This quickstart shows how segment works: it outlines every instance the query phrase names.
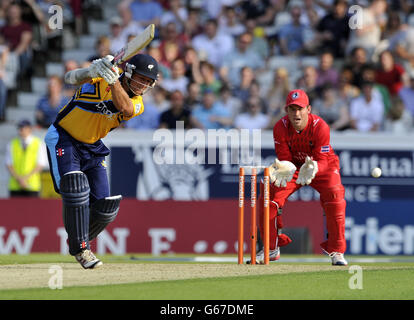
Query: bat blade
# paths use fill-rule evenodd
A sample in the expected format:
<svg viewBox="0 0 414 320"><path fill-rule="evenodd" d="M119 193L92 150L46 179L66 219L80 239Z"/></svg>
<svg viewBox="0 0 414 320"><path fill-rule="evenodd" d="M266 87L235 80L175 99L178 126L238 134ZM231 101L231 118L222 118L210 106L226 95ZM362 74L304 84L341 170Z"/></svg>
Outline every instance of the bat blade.
<svg viewBox="0 0 414 320"><path fill-rule="evenodd" d="M155 31L155 24L150 24L146 29L134 38L123 48L116 54L113 60L113 64L117 65L121 64L129 59L135 55L149 44L153 40Z"/></svg>

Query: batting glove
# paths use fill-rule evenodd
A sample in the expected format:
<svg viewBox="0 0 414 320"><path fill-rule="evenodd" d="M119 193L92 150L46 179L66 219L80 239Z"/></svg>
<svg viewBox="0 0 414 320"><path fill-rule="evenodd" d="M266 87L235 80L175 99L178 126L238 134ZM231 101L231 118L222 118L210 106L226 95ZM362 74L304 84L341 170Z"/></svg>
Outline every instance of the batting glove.
<svg viewBox="0 0 414 320"><path fill-rule="evenodd" d="M96 60L96 62L94 61L96 65L98 75L104 79L109 85L113 84L118 80L119 76L118 68L114 66L111 62L113 60L113 56L109 55L108 55L104 57L104 58Z"/></svg>
<svg viewBox="0 0 414 320"><path fill-rule="evenodd" d="M295 172L297 169L295 165L289 161L280 161L276 158L274 162L269 168L269 173L271 182L275 184L276 187L286 187L287 183L291 181Z"/></svg>
<svg viewBox="0 0 414 320"><path fill-rule="evenodd" d="M98 73L98 69L97 65L99 60L102 60L100 59L96 59L95 61L94 59L88 68L89 77L92 78L96 78L101 76Z"/></svg>
<svg viewBox="0 0 414 320"><path fill-rule="evenodd" d="M318 166L317 162L313 160L308 155L305 160L305 163L301 166L298 177L296 181L296 184L307 185L309 185L312 181L318 171Z"/></svg>

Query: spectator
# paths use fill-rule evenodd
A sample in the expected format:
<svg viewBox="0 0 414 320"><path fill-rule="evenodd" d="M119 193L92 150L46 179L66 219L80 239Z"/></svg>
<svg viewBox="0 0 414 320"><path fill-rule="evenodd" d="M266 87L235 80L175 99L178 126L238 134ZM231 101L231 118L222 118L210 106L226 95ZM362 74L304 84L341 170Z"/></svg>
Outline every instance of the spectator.
<svg viewBox="0 0 414 320"><path fill-rule="evenodd" d="M251 130L256 129L264 129L268 128L270 122L270 118L265 114L260 111L264 108L263 107L260 102L260 100L256 97L252 97L247 100L246 106L246 112L237 115L234 121L234 126L238 129L247 129Z"/></svg>
<svg viewBox="0 0 414 320"><path fill-rule="evenodd" d="M158 109L159 113L161 113L170 108L170 103L168 99L167 98L167 91L160 86L155 86L153 89L146 94L146 104L150 103Z"/></svg>
<svg viewBox="0 0 414 320"><path fill-rule="evenodd" d="M225 85L220 88L220 94L218 100L218 102L223 108L227 110L230 115L231 119L235 120L235 118L240 112L242 106L242 102L238 99L232 95L231 89L226 85Z"/></svg>
<svg viewBox="0 0 414 320"><path fill-rule="evenodd" d="M3 0L1 1L0 2L0 27L4 26L6 24L7 10L10 5L12 2L12 0Z"/></svg>
<svg viewBox="0 0 414 320"><path fill-rule="evenodd" d="M203 27L201 24L201 13L199 8L195 7L190 7L188 11L188 16L187 20L185 24L185 32L191 40L192 39L195 38L194 37L203 33Z"/></svg>
<svg viewBox="0 0 414 320"><path fill-rule="evenodd" d="M121 31L122 37L126 38L130 35L136 35L140 33L144 30L144 27L138 22L133 20L132 12L129 10L123 10L121 5L118 11L120 16L122 20L122 29Z"/></svg>
<svg viewBox="0 0 414 320"><path fill-rule="evenodd" d="M53 75L48 78L47 94L43 97L37 102L36 111L36 124L43 128L48 128L54 121L58 113L63 106L67 103L69 99L62 94L63 82L59 76Z"/></svg>
<svg viewBox="0 0 414 320"><path fill-rule="evenodd" d="M401 0L396 1L392 0L394 1L390 1L390 5L389 9L392 10L397 10L401 13L403 17L407 17L410 13L412 13L413 4L408 1L399 1Z"/></svg>
<svg viewBox="0 0 414 320"><path fill-rule="evenodd" d="M73 23L75 26L75 31L79 31L79 17L79 5L75 2L79 2L81 0L72 0L71 4L60 1L44 0L25 0L20 2L23 6L23 11L27 14L22 16L26 22L30 23L33 29L34 39L33 45L39 50L39 46L50 55L52 51L57 54L57 60L63 48L73 48L75 45L75 38L71 28ZM54 18L50 20L51 14L50 9L52 5L59 5L62 10L62 27L58 26L58 20ZM65 38L63 39L64 34L62 30L65 30Z"/></svg>
<svg viewBox="0 0 414 320"><path fill-rule="evenodd" d="M354 28L350 31L350 37L347 46L346 53L350 53L355 47L361 47L365 49L367 54L368 60L370 60L376 48L380 42L381 38L381 28L385 26L384 19L384 15L387 5L386 0L373 0L370 5L362 10L361 18L360 23L360 27Z"/></svg>
<svg viewBox="0 0 414 320"><path fill-rule="evenodd" d="M161 30L161 41L159 46L161 53L161 60L168 66L170 66L170 63L176 59L183 57L186 46L189 44L189 39L185 33L178 33L177 26L175 22L170 22L164 26Z"/></svg>
<svg viewBox="0 0 414 320"><path fill-rule="evenodd" d="M213 91L216 96L219 96L219 93L222 86L222 83L218 77L217 74L215 67L210 63L206 61L204 61L200 63L200 74L201 78L197 81L200 85L201 93L202 94L206 91Z"/></svg>
<svg viewBox="0 0 414 320"><path fill-rule="evenodd" d="M156 106L155 106L150 102L146 102L144 107L144 111L139 117L135 117L125 122L125 128L129 128L137 130L153 130L158 128L160 119L160 113Z"/></svg>
<svg viewBox="0 0 414 320"><path fill-rule="evenodd" d="M240 84L233 89L233 95L237 98L242 101L246 101L248 98L250 94L250 90L251 84L255 81L255 75L251 67L246 66L241 68L240 73L241 81L240 79Z"/></svg>
<svg viewBox="0 0 414 320"><path fill-rule="evenodd" d="M410 113L413 118L414 118L414 75L412 72L409 77L409 84L405 85L404 86L399 92L399 96L403 102L405 106L405 107Z"/></svg>
<svg viewBox="0 0 414 320"><path fill-rule="evenodd" d="M388 113L384 123L384 131L404 135L413 131L413 118L410 112L406 109L404 103L398 96L393 98L391 107Z"/></svg>
<svg viewBox="0 0 414 320"><path fill-rule="evenodd" d="M83 14L82 16L83 10L82 6L83 4L83 0L70 0L70 5L72 9L74 17L74 25L75 33L77 36L81 36L83 32L84 27Z"/></svg>
<svg viewBox="0 0 414 320"><path fill-rule="evenodd" d="M222 13L223 7L228 6L236 6L239 2L239 0L214 0L216 1L204 0L199 1L195 0L197 1L192 1L193 3L197 3L197 2L201 4L200 6L208 17L218 19L219 17Z"/></svg>
<svg viewBox="0 0 414 320"><path fill-rule="evenodd" d="M211 91L206 91L202 98L202 103L194 108L192 114L194 119L195 127L203 129L215 129L226 128L231 126L232 122L231 115L229 111L216 102L216 98L215 94Z"/></svg>
<svg viewBox="0 0 414 320"><path fill-rule="evenodd" d="M138 22L142 26L140 27L145 27L151 24L155 24L157 28L160 24L160 20L163 13L162 7L157 1L153 0L123 0L120 5L119 8L120 11L124 11L131 10L133 20Z"/></svg>
<svg viewBox="0 0 414 320"><path fill-rule="evenodd" d="M78 87L78 86L70 84L68 84L64 82L63 85L63 96L68 97L72 97L75 93ZM64 62L64 67L65 71L64 74L65 74L70 71L79 68L79 65L77 61L75 60L70 59Z"/></svg>
<svg viewBox="0 0 414 320"><path fill-rule="evenodd" d="M171 76L171 71L168 66L167 66L163 63L162 58L161 51L159 46L159 42L155 40L153 40L147 49L147 51L148 55L152 56L158 63L159 71L160 75L163 79L166 78L170 78Z"/></svg>
<svg viewBox="0 0 414 320"><path fill-rule="evenodd" d="M184 129L189 129L193 127L193 120L191 115L191 111L186 107L183 94L180 90L176 90L170 94L170 99L171 103L170 108L162 113L160 117L160 128L175 129L177 128L177 121L184 121Z"/></svg>
<svg viewBox="0 0 414 320"><path fill-rule="evenodd" d="M234 46L234 40L230 35L226 34L219 34L217 31L217 20L213 19L208 19L205 23L204 29L204 33L200 34L196 36L192 39L192 45L199 54L202 59L205 59L216 67L220 67L222 59L229 53L233 50Z"/></svg>
<svg viewBox="0 0 414 320"><path fill-rule="evenodd" d="M268 103L266 99L262 97L261 88L259 82L256 80L252 82L249 89L249 98L256 98L260 101L260 105L262 106L261 112L267 114L268 112Z"/></svg>
<svg viewBox="0 0 414 320"><path fill-rule="evenodd" d="M163 79L162 83L159 84L166 90L170 92L172 92L176 90L180 90L184 94L186 91L187 86L189 81L187 77L185 75L185 68L184 61L181 59L175 59L171 66L171 78Z"/></svg>
<svg viewBox="0 0 414 320"><path fill-rule="evenodd" d="M350 119L348 107L341 98L340 99L334 87L330 85L325 85L322 89L322 98L318 99L314 102L312 112L317 115L323 118L331 128L333 130L338 131L348 129L350 126Z"/></svg>
<svg viewBox="0 0 414 320"><path fill-rule="evenodd" d="M303 70L303 76L298 81L298 87L307 92L308 97L311 105L314 103L312 102L318 98L319 98L319 89L320 89L317 84L317 82L318 76L316 68L312 66L305 66Z"/></svg>
<svg viewBox="0 0 414 320"><path fill-rule="evenodd" d="M7 11L6 23L0 30L0 35L2 35L8 45L10 52L18 57L19 65L19 70L18 74L20 79L27 76L31 77L32 53L32 43L33 35L32 28L29 24L22 20L22 16L21 7L17 4L13 3L8 6Z"/></svg>
<svg viewBox="0 0 414 320"><path fill-rule="evenodd" d="M388 12L387 22L384 30L382 34L382 39L388 41L387 49L393 53L398 44L405 39L405 37L407 26L402 24L399 12L395 11Z"/></svg>
<svg viewBox="0 0 414 320"><path fill-rule="evenodd" d="M115 16L110 19L110 31L111 33L109 38L110 40L110 51L114 54L124 47L127 42L127 38L125 34L121 31L123 30L122 26L123 22L122 20L119 16Z"/></svg>
<svg viewBox="0 0 414 320"><path fill-rule="evenodd" d="M187 87L187 94L185 97L185 103L189 110L193 110L195 106L197 106L201 101L200 99L201 95L201 91L200 86L198 83L194 82L190 82Z"/></svg>
<svg viewBox="0 0 414 320"><path fill-rule="evenodd" d="M200 66L200 62L197 51L192 47L190 46L185 49L183 58L184 60L186 70L185 74L186 76L189 80L191 82L201 81Z"/></svg>
<svg viewBox="0 0 414 320"><path fill-rule="evenodd" d="M366 132L370 131L372 132L379 131L383 123L384 115L384 108L383 103L380 97L373 94L373 90L374 82L364 81L362 85L362 93L359 97L354 99L351 103L350 108L351 128L356 130L360 132Z"/></svg>
<svg viewBox="0 0 414 320"><path fill-rule="evenodd" d="M368 61L366 51L364 48L360 47L355 47L352 51L350 60L344 64L344 69L348 69L352 72L353 76L353 80L352 84L359 88L361 87L362 79L362 71L363 67L367 65Z"/></svg>
<svg viewBox="0 0 414 320"><path fill-rule="evenodd" d="M271 129L275 125L277 121L281 119L285 115L284 112L285 100L291 90L290 85L289 79L289 75L287 69L283 68L279 68L274 71L272 85L267 94L266 97L269 106L268 113L271 118Z"/></svg>
<svg viewBox="0 0 414 320"><path fill-rule="evenodd" d="M223 57L223 63L220 69L220 76L227 81L233 86L239 85L240 78L239 77L241 68L247 66L256 71L259 69L264 67L264 62L262 58L257 54L253 51L249 49L252 42L252 35L248 33L244 33L239 36L237 43L237 47L233 50Z"/></svg>
<svg viewBox="0 0 414 320"><path fill-rule="evenodd" d="M92 62L93 60L101 58L114 53L111 52L111 41L109 37L107 36L99 36L97 40L95 46L95 53L87 59L88 61Z"/></svg>
<svg viewBox="0 0 414 320"><path fill-rule="evenodd" d="M176 25L178 33L183 33L185 29L185 25L188 17L188 12L186 7L182 5L181 0L170 0L169 3L169 10L165 10L161 16L160 21L161 27L165 27L166 25L170 23L174 23Z"/></svg>
<svg viewBox="0 0 414 320"><path fill-rule="evenodd" d="M407 72L414 70L414 26L409 26L404 33L404 37L396 44L393 52L398 63L402 64Z"/></svg>
<svg viewBox="0 0 414 320"><path fill-rule="evenodd" d="M338 78L339 76L337 70L333 67L334 57L332 53L328 51L324 51L320 56L319 61L319 66L317 70L317 86L323 86L327 84L330 84L336 87L338 83Z"/></svg>
<svg viewBox="0 0 414 320"><path fill-rule="evenodd" d="M390 51L386 50L380 54L380 67L377 69L375 77L376 82L380 83L387 87L391 96L397 95L399 91L403 86L404 82L405 72L403 68L399 65L394 63L394 59Z"/></svg>
<svg viewBox="0 0 414 320"><path fill-rule="evenodd" d="M325 14L325 10L316 4L314 0L304 0L302 5L304 14L301 15L301 21L308 29L309 30L314 30L321 17Z"/></svg>
<svg viewBox="0 0 414 320"><path fill-rule="evenodd" d="M383 101L385 114L387 114L391 106L391 98L390 93L387 87L382 84L378 83L376 80L376 68L369 64L362 68L361 76L363 81L369 81L374 82L373 93L375 95L379 95Z"/></svg>
<svg viewBox="0 0 414 320"><path fill-rule="evenodd" d="M343 100L348 106L352 100L360 95L360 91L359 88L354 85L353 84L353 75L351 70L344 68L341 72L339 76L338 90L339 98Z"/></svg>
<svg viewBox="0 0 414 320"><path fill-rule="evenodd" d="M223 13L219 19L219 33L223 33L228 34L234 37L238 37L239 36L245 31L245 27L240 21L237 15L235 7L231 6L227 6L223 7Z"/></svg>
<svg viewBox="0 0 414 320"><path fill-rule="evenodd" d="M301 7L296 5L291 7L290 12L291 18L291 22L285 24L281 26L278 34L279 38L280 48L282 55L298 55L302 54L305 48L305 37L306 27L300 21L301 13L302 15Z"/></svg>
<svg viewBox="0 0 414 320"><path fill-rule="evenodd" d="M333 9L319 21L316 27L317 35L317 40L320 44L320 48L331 51L335 58L343 58L350 32L349 23L349 18L347 15L347 6L348 8L347 0L335 0Z"/></svg>
<svg viewBox="0 0 414 320"><path fill-rule="evenodd" d="M80 68L88 68L91 64L92 62L87 60L80 63Z"/></svg>
<svg viewBox="0 0 414 320"><path fill-rule="evenodd" d="M181 59L179 45L175 42L169 42L164 44L162 51L160 45L160 49L161 57L160 63L170 69L171 72L173 62L176 60Z"/></svg>
<svg viewBox="0 0 414 320"><path fill-rule="evenodd" d="M46 149L40 138L36 137L32 135L32 126L29 120L21 120L18 124L18 136L12 139L7 146L6 157L6 165L10 174L10 178L8 187L11 197L38 197L41 189L41 182L40 173L43 168L47 167Z"/></svg>
<svg viewBox="0 0 414 320"><path fill-rule="evenodd" d="M7 46L3 44L2 43L2 39L0 35L0 121L3 121L5 118L5 113L7 98L8 90L8 86L7 79L10 75L11 74L7 74L6 68L7 68L8 59L9 55L9 50Z"/></svg>
<svg viewBox="0 0 414 320"><path fill-rule="evenodd" d="M250 49L258 54L262 59L266 60L269 56L270 49L269 48L269 44L265 35L264 29L262 27L258 27L255 19L247 19L245 22L246 32L250 34L252 37L252 42L250 46Z"/></svg>
<svg viewBox="0 0 414 320"><path fill-rule="evenodd" d="M255 19L259 25L269 25L273 22L276 11L280 8L277 3L271 3L271 1L252 1L246 0L241 2L240 6L242 15L242 20L244 21L248 19Z"/></svg>

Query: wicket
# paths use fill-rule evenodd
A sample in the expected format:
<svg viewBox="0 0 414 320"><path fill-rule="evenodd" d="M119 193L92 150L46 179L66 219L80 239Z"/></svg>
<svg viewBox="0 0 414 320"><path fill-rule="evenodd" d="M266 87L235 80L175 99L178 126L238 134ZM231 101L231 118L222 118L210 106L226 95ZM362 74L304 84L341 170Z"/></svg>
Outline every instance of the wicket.
<svg viewBox="0 0 414 320"><path fill-rule="evenodd" d="M251 215L250 241L251 251L251 264L256 264L256 246L257 238L256 215L257 185L257 169L264 169L264 176L263 180L264 186L263 198L264 208L263 220L264 230L263 238L264 250L264 264L269 265L269 182L269 168L264 166L241 166L239 169L239 196L238 219L238 264L243 264L244 242L243 236L244 230L244 216L245 174L246 168L251 170Z"/></svg>

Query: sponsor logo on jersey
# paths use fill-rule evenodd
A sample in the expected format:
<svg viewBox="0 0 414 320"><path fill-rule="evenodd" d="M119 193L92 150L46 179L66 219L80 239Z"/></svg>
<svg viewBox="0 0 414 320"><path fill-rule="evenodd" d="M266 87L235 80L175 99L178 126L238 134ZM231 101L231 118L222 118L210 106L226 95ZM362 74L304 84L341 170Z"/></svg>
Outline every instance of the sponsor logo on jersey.
<svg viewBox="0 0 414 320"><path fill-rule="evenodd" d="M135 114L139 114L140 110L141 112L142 104L141 103L137 103L136 105L135 103Z"/></svg>
<svg viewBox="0 0 414 320"><path fill-rule="evenodd" d="M96 105L97 111L104 115L109 119L113 119L114 113L111 111L110 111L108 106L102 101Z"/></svg>
<svg viewBox="0 0 414 320"><path fill-rule="evenodd" d="M57 149L56 150L56 155L60 157L64 155L64 149L63 148L59 148Z"/></svg>
<svg viewBox="0 0 414 320"><path fill-rule="evenodd" d="M330 150L330 146L328 145L326 146L322 146L321 149L321 153L328 153Z"/></svg>

